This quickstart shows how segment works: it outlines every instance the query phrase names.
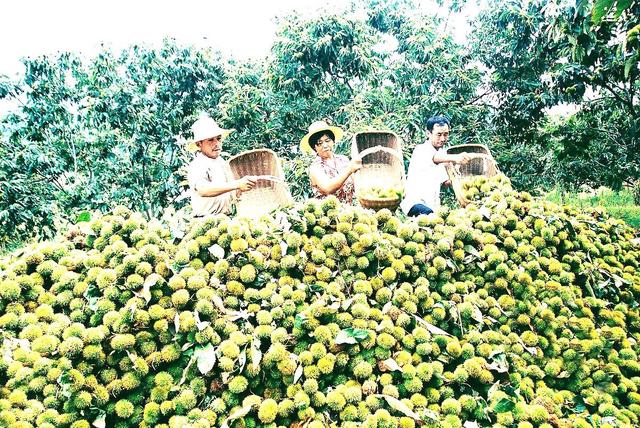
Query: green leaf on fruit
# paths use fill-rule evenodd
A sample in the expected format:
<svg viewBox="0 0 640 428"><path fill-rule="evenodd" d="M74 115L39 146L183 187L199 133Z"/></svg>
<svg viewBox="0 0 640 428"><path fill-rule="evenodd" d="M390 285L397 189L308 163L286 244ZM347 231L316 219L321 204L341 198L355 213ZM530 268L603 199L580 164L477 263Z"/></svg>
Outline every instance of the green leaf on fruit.
<svg viewBox="0 0 640 428"><path fill-rule="evenodd" d="M201 374L206 374L213 369L216 362L215 348L210 342L205 346L196 348L194 355L196 359L197 367Z"/></svg>
<svg viewBox="0 0 640 428"><path fill-rule="evenodd" d="M495 413L502 413L511 411L515 406L515 403L511 400L507 398L501 398L493 407L493 409Z"/></svg>
<svg viewBox="0 0 640 428"><path fill-rule="evenodd" d="M354 328L347 328L340 331L336 337L335 342L337 344L355 344L364 340L369 337L369 333L367 330Z"/></svg>
<svg viewBox="0 0 640 428"><path fill-rule="evenodd" d="M86 211L82 212L77 216L76 221L75 223L88 222L91 220L91 216L90 212Z"/></svg>

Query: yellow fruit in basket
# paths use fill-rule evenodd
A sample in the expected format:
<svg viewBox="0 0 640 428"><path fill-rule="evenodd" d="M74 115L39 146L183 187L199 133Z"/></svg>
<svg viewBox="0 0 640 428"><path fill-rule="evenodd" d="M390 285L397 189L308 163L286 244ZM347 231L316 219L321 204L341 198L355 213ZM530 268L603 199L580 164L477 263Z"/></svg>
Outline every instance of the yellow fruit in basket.
<svg viewBox="0 0 640 428"><path fill-rule="evenodd" d="M403 191L402 186L398 185L397 186L387 187L374 186L367 188L363 190L358 193L358 197L362 199L376 200L377 199L401 199L403 196Z"/></svg>

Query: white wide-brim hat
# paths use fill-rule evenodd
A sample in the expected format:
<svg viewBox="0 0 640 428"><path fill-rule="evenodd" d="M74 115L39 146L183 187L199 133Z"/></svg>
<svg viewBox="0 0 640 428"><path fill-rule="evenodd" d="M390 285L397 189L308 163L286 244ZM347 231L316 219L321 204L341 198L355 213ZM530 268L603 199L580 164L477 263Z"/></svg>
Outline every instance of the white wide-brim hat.
<svg viewBox="0 0 640 428"><path fill-rule="evenodd" d="M221 136L221 141L224 141L229 134L235 130L233 129L225 129L220 127L217 122L207 115L202 115L192 126L193 139L188 143L187 148L188 151L193 152L199 150L197 144L199 142L214 137Z"/></svg>
<svg viewBox="0 0 640 428"><path fill-rule="evenodd" d="M340 127L332 126L328 125L325 121L316 121L310 125L308 129L308 133L303 137L300 143L300 148L303 152L308 153L315 153L315 150L310 146L309 142L309 138L313 135L319 132L326 131L331 131L334 135L334 141L339 140L343 135L343 131Z"/></svg>

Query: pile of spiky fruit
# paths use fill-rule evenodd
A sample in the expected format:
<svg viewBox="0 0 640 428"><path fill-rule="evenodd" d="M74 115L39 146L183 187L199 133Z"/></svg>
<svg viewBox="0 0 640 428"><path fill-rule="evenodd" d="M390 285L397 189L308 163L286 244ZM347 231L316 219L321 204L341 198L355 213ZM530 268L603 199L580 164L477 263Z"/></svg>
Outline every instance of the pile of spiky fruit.
<svg viewBox="0 0 640 428"><path fill-rule="evenodd" d="M344 427L485 426L549 427L638 426L640 411L640 364L638 356L640 276L638 232L597 212L587 213L532 199L528 194L513 191L505 179L486 188L482 199L463 210L447 211L404 223L386 210L375 212L340 205L334 198L310 202L259 222L221 217L197 222L182 241L174 245L167 231L122 208L91 223L89 229L74 228L58 241L36 244L0 261L0 327L3 342L0 351L0 425L13 427L190 426Z"/></svg>
<svg viewBox="0 0 640 428"><path fill-rule="evenodd" d="M463 198L468 202L475 202L480 201L495 190L510 187L510 180L503 174L499 174L493 177L479 176L472 176L462 179Z"/></svg>

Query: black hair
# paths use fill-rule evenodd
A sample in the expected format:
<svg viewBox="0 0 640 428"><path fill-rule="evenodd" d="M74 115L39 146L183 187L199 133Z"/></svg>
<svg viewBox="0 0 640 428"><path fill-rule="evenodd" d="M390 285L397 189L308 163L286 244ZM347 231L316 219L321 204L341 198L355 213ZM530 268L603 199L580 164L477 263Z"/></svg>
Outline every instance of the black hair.
<svg viewBox="0 0 640 428"><path fill-rule="evenodd" d="M330 130L323 130L312 134L309 138L309 144L315 151L315 147L318 142L319 139L324 135L328 135L331 139L335 141L335 134Z"/></svg>
<svg viewBox="0 0 640 428"><path fill-rule="evenodd" d="M426 122L427 131L432 132L433 129L435 125L443 126L446 125L450 125L449 119L447 117L440 115L429 118Z"/></svg>

